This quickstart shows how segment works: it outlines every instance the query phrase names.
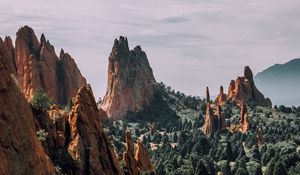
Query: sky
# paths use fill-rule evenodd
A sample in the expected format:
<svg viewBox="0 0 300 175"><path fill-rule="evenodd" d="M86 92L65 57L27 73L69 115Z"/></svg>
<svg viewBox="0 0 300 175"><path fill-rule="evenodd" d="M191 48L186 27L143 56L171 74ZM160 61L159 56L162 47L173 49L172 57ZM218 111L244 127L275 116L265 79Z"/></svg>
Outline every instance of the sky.
<svg viewBox="0 0 300 175"><path fill-rule="evenodd" d="M242 75L244 66L249 65L255 74L276 63L285 63L291 59L300 57L300 24L299 20L300 14L300 0L150 0L126 0L118 1L90 0L0 0L0 37L8 35L15 39L15 35L19 27L27 25L34 29L39 39L42 32L55 48L58 55L61 47L74 58L79 68L92 86L96 98L101 97L106 93L108 58L115 39L122 35L128 38L130 48L140 45L147 55L157 81L161 81L175 89L190 95L204 96L206 85L210 88L211 94L218 94L220 84L227 90L230 80Z"/></svg>

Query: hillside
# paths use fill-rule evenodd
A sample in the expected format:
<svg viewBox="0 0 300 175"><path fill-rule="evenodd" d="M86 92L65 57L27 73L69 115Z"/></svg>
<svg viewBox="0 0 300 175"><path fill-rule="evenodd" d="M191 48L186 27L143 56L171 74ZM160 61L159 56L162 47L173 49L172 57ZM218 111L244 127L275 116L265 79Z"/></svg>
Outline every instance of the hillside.
<svg viewBox="0 0 300 175"><path fill-rule="evenodd" d="M300 58L294 59L284 64L276 64L259 73L255 77L255 81L257 85L265 95L271 98L274 105L280 105L282 104L290 106L292 105L297 106L300 104L300 96L299 92L300 86Z"/></svg>

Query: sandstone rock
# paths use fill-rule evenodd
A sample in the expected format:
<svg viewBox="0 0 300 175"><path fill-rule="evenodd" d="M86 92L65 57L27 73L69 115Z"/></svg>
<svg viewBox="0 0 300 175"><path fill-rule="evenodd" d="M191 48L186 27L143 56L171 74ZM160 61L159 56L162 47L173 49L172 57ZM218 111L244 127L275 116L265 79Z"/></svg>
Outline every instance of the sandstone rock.
<svg viewBox="0 0 300 175"><path fill-rule="evenodd" d="M243 132L244 132L248 131L249 127L248 120L248 113L246 104L243 100L241 107L240 120L239 122L241 127L240 126L240 131Z"/></svg>
<svg viewBox="0 0 300 175"><path fill-rule="evenodd" d="M40 42L38 40L33 30L29 26L24 26L17 31L16 46L15 51L16 65L18 78L24 94L27 99L30 100L36 91L41 90L45 91L49 97L54 98L58 104L66 104L74 95L75 97L77 91L81 86L86 85L86 80L80 73L73 59L68 55L64 54L59 59L56 54L53 46L46 39L44 34L42 34Z"/></svg>
<svg viewBox="0 0 300 175"><path fill-rule="evenodd" d="M0 40L0 56L6 59L7 61L8 71L12 74L16 76L15 62L14 57L14 51L11 49L14 49L12 45L10 37L5 37L5 38L4 42L1 37Z"/></svg>
<svg viewBox="0 0 300 175"><path fill-rule="evenodd" d="M216 100L215 101L217 104L224 105L227 100L227 96L228 95L224 94L223 86L220 87L220 92Z"/></svg>
<svg viewBox="0 0 300 175"><path fill-rule="evenodd" d="M138 166L141 171L154 171L154 168L151 162L150 156L149 155L142 142L138 139L137 141L136 150L136 154L135 158L137 161Z"/></svg>
<svg viewBox="0 0 300 175"><path fill-rule="evenodd" d="M216 125L216 129L221 131L227 128L226 127L226 126L224 113L222 113L222 109L220 105L217 105L216 111L215 114L215 119L217 124Z"/></svg>
<svg viewBox="0 0 300 175"><path fill-rule="evenodd" d="M150 103L153 98L155 88L157 84L147 58L146 54L142 50L140 46L136 46L133 50L129 50L127 38L123 37L120 37L119 40L116 39L109 58L108 75L108 82L106 94L100 106L107 114L109 118L113 118L118 119L122 118L128 111L135 112L140 111L146 105Z"/></svg>
<svg viewBox="0 0 300 175"><path fill-rule="evenodd" d="M140 173L140 171L138 167L138 163L136 159L135 160L134 151L134 144L131 135L132 134L128 131L126 131L125 136L126 146L126 150L123 155L123 159L124 161L129 175L139 175Z"/></svg>
<svg viewBox="0 0 300 175"><path fill-rule="evenodd" d="M206 106L205 124L204 132L207 136L208 135L212 134L215 130L215 126L213 113L209 103Z"/></svg>
<svg viewBox="0 0 300 175"><path fill-rule="evenodd" d="M88 86L83 86L78 92L74 100L74 103L71 114L69 119L71 135L70 142L68 145L69 152L73 159L75 163L76 174L104 174L108 175L121 174L120 168L110 143L101 125L99 113L95 100L90 87Z"/></svg>
<svg viewBox="0 0 300 175"><path fill-rule="evenodd" d="M1 159L0 168L0 174L27 174L38 175L43 174L48 175L55 174L53 166L51 162L45 153L42 146L37 137L35 130L32 113L29 105L18 86L17 80L13 73L14 69L12 65L12 59L4 55L3 47L0 47L0 119L0 161Z"/></svg>
<svg viewBox="0 0 300 175"><path fill-rule="evenodd" d="M244 76L242 77L238 77L235 82L232 80L229 86L228 95L228 101L232 102L238 105L240 105L244 100L247 104L252 105L256 105L260 106L271 107L272 105L271 100L267 98L265 98L263 94L258 90L254 83L253 76L253 74L251 70L247 65L244 70Z"/></svg>
<svg viewBox="0 0 300 175"><path fill-rule="evenodd" d="M209 89L210 88L206 87L206 103L210 103L210 96Z"/></svg>
<svg viewBox="0 0 300 175"><path fill-rule="evenodd" d="M207 135L213 134L216 131L222 131L227 128L226 127L225 118L224 113L222 113L222 109L220 105L218 104L210 104L210 102L211 101L207 100L206 107L205 123L204 128L204 133ZM206 91L206 99L211 99L210 98L209 93L209 89L207 86ZM215 113L213 112L213 108L215 108Z"/></svg>

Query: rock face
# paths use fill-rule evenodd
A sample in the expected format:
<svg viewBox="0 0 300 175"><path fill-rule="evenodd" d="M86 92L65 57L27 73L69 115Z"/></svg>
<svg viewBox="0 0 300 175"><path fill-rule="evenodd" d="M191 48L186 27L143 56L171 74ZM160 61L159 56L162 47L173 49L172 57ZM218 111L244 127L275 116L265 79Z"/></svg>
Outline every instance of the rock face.
<svg viewBox="0 0 300 175"><path fill-rule="evenodd" d="M39 42L33 30L29 26L24 26L18 30L17 34L16 43L15 53L17 74L21 87L26 98L27 98L29 101L36 91L41 90L45 91L49 97L51 97L55 99L57 103L62 104L66 104L71 98L75 96L77 91L81 86L86 85L86 80L81 74L74 61L68 54L62 53L61 54L60 58L58 58L53 47L45 37L43 33Z"/></svg>
<svg viewBox="0 0 300 175"><path fill-rule="evenodd" d="M227 100L227 96L228 95L224 94L224 91L223 86L220 86L220 92L215 101L217 104L224 105Z"/></svg>
<svg viewBox="0 0 300 175"><path fill-rule="evenodd" d="M135 158L137 161L138 167L139 167L141 171L153 171L154 169L152 164L151 161L150 157L142 142L138 139L137 141L136 150L136 154Z"/></svg>
<svg viewBox="0 0 300 175"><path fill-rule="evenodd" d="M127 39L124 37L120 37L119 40L116 39L109 58L108 75L108 82L106 94L100 106L107 114L109 118L119 119L123 117L127 112L136 112L141 110L146 105L150 103L153 98L155 88L157 84L147 58L146 54L142 50L140 46L136 46L133 50L129 50L128 43Z"/></svg>
<svg viewBox="0 0 300 175"><path fill-rule="evenodd" d="M228 95L228 101L232 102L236 104L241 104L243 100L244 101L248 104L257 105L259 106L270 107L272 106L272 102L269 98L265 98L263 94L257 89L254 83L253 76L253 75L251 70L247 65L244 70L244 75L243 77L239 77L235 80L237 81L232 80L229 86Z"/></svg>
<svg viewBox="0 0 300 175"><path fill-rule="evenodd" d="M0 168L0 174L42 174L49 175L54 174L54 169L51 162L45 153L41 144L36 136L32 113L29 105L23 95L18 85L17 79L15 78L14 73L13 61L10 57L4 54L8 51L3 49L3 43L1 38L0 43L0 114L0 161L1 159Z"/></svg>
<svg viewBox="0 0 300 175"><path fill-rule="evenodd" d="M126 146L126 150L123 155L123 159L124 161L129 175L139 175L140 173L140 171L138 167L138 163L136 159L135 160L134 151L134 144L131 135L132 134L128 131L126 131L125 136Z"/></svg>
<svg viewBox="0 0 300 175"><path fill-rule="evenodd" d="M224 113L222 113L222 109L220 105L211 105L209 101L207 101L206 106L206 113L205 118L204 133L207 135L209 135L215 132L216 131L221 131L225 129L226 129L225 118ZM206 99L210 99L208 86L206 89ZM216 108L214 114L212 107L210 106L214 106Z"/></svg>
<svg viewBox="0 0 300 175"><path fill-rule="evenodd" d="M94 97L91 90L89 86L83 86L79 91L75 98L73 108L69 119L70 125L70 134L71 132L70 142L68 146L68 150L73 159L75 163L76 174L96 174L115 175L121 174L120 168L110 143L101 125L99 113Z"/></svg>
<svg viewBox="0 0 300 175"><path fill-rule="evenodd" d="M248 120L248 115L247 106L245 102L242 102L240 117L240 130L241 132L245 132L248 131L249 127Z"/></svg>

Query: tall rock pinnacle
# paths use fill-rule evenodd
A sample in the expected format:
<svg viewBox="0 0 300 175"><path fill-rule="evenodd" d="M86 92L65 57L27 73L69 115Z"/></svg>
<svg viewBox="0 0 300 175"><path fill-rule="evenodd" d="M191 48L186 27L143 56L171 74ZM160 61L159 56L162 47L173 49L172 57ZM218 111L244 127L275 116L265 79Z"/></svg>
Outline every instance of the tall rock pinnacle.
<svg viewBox="0 0 300 175"><path fill-rule="evenodd" d="M48 96L55 99L57 103L62 104L66 104L71 98L75 96L77 91L81 86L86 85L86 79L82 76L73 59L68 55L63 54L59 59L55 52L54 48L46 38L44 34L41 35L41 39L39 42L32 28L25 26L18 30L17 34L16 43L15 53L17 74L23 92L26 98L30 100L36 91L41 90L45 91Z"/></svg>
<svg viewBox="0 0 300 175"><path fill-rule="evenodd" d="M70 142L68 145L68 150L75 163L76 174L98 174L117 175L122 174L120 170L119 165L107 136L103 130L100 120L101 116L100 115L90 86L84 86L79 89L78 93L75 98L74 103L71 114L69 119L70 125L70 131L71 135L70 138Z"/></svg>
<svg viewBox="0 0 300 175"><path fill-rule="evenodd" d="M136 112L142 109L146 105L150 103L153 98L155 88L157 84L147 58L146 54L142 50L140 46L136 46L133 50L129 50L127 38L123 37L120 37L119 40L116 39L109 58L108 75L108 82L106 94L102 102L100 107L107 113L108 117L118 119L123 117L128 111Z"/></svg>

